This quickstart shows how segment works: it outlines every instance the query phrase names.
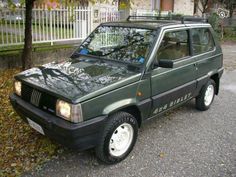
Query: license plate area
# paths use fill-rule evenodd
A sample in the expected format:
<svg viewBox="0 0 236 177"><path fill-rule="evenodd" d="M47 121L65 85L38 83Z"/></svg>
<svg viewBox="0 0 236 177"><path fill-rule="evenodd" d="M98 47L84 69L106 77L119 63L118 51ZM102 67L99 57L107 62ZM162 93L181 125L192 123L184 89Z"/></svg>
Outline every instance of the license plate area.
<svg viewBox="0 0 236 177"><path fill-rule="evenodd" d="M41 126L35 122L28 118L27 119L27 120L30 126L38 132L44 135L45 135L45 134Z"/></svg>

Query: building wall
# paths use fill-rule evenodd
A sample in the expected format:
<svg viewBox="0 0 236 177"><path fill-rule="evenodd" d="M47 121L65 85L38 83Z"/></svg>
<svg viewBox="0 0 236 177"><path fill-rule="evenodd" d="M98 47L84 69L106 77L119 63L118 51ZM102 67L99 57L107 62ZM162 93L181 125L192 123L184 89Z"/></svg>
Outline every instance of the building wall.
<svg viewBox="0 0 236 177"><path fill-rule="evenodd" d="M141 9L142 10L152 10L152 1L150 0L136 0L132 2L132 4L131 9L134 10L140 9L139 10Z"/></svg>
<svg viewBox="0 0 236 177"><path fill-rule="evenodd" d="M193 15L194 11L194 0L133 0L131 4L131 11L142 10L154 10L169 11L180 14L189 15ZM113 4L115 3L108 2L106 1L106 5L112 7L118 7L118 3ZM89 6L95 6L93 7L99 6L103 6L105 3L97 4L99 3L93 4L89 3ZM109 0L107 1L111 1L113 0Z"/></svg>
<svg viewBox="0 0 236 177"><path fill-rule="evenodd" d="M145 0L135 0L134 3L135 9L144 9L149 10L147 9L157 10L174 12L174 13L186 15L193 15L194 13L194 0Z"/></svg>
<svg viewBox="0 0 236 177"><path fill-rule="evenodd" d="M194 13L194 0L175 0L174 3L174 7L173 12L177 14L189 15L193 15Z"/></svg>

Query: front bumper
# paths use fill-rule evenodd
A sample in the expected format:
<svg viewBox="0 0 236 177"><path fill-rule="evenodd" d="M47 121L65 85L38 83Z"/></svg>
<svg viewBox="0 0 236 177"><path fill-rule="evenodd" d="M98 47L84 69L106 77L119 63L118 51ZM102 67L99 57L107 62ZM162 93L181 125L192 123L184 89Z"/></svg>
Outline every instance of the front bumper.
<svg viewBox="0 0 236 177"><path fill-rule="evenodd" d="M25 122L28 122L27 119L28 118L32 120L41 126L46 136L47 136L68 147L77 149L78 150L83 150L91 148L96 146L101 136L106 119L106 116L101 116L78 124L72 123L57 117L53 115L43 111L26 102L17 95L13 94L9 96L12 105L15 110L21 117Z"/></svg>

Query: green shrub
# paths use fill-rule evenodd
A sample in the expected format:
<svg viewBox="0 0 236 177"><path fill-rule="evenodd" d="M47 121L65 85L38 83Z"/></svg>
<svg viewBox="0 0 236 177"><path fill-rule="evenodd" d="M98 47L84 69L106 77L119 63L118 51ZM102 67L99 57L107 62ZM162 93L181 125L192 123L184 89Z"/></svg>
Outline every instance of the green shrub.
<svg viewBox="0 0 236 177"><path fill-rule="evenodd" d="M212 13L208 18L208 20L212 27L216 33L218 37L219 39L221 35L221 25L222 21L219 17L217 13Z"/></svg>
<svg viewBox="0 0 236 177"><path fill-rule="evenodd" d="M225 40L236 41L236 27L224 27L224 36L223 40Z"/></svg>
<svg viewBox="0 0 236 177"><path fill-rule="evenodd" d="M231 37L236 37L236 28L234 27L225 27L224 30L224 36Z"/></svg>

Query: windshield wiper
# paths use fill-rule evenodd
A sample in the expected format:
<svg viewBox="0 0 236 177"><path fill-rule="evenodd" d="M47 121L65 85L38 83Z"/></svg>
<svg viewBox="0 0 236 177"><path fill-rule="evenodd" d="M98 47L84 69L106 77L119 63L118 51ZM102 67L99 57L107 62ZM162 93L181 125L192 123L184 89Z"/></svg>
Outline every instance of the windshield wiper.
<svg viewBox="0 0 236 177"><path fill-rule="evenodd" d="M127 45L120 46L116 48L112 49L114 50L110 52L103 55L101 56L107 56L122 49L125 48L126 48L138 42L143 41L144 41L144 38L143 38L139 40L134 40L134 41Z"/></svg>
<svg viewBox="0 0 236 177"><path fill-rule="evenodd" d="M123 64L121 65L126 65L128 70L137 71L138 69L138 71L144 67L142 65L138 65L133 63L127 62L121 60L117 60L104 57L95 55L87 54L81 54L77 53L76 57L71 58L74 59L78 59L78 58L79 56L83 56L87 58L88 56L88 58L97 60L103 63L105 63L107 61L118 63ZM85 61L88 59L79 59L81 61Z"/></svg>

